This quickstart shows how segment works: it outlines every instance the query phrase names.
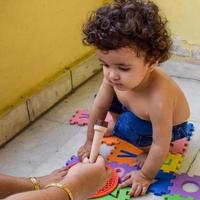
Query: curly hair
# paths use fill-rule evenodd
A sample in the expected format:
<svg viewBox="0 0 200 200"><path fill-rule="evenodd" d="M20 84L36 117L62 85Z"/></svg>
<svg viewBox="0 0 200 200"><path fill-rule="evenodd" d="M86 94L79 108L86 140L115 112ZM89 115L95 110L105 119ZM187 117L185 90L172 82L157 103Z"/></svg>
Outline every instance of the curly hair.
<svg viewBox="0 0 200 200"><path fill-rule="evenodd" d="M172 42L166 27L167 20L159 15L159 9L157 5L150 1L138 0L116 0L111 4L106 5L101 7L92 13L88 20L83 26L83 34L84 32L83 44L88 45L93 45L97 48L101 50L115 50L119 48L125 47L129 47L133 48L136 52L138 56L143 52L146 63L147 62L155 63L157 60L159 64L160 63L168 59L170 55L170 50Z"/></svg>

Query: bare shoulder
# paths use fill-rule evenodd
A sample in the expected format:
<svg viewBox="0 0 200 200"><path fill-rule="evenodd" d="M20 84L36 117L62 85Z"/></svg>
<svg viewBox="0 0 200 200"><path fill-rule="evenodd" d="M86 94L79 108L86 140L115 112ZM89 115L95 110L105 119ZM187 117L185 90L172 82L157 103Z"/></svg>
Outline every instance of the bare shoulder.
<svg viewBox="0 0 200 200"><path fill-rule="evenodd" d="M162 69L158 68L155 72L155 79L152 85L151 92L149 100L149 103L151 115L156 116L165 113L166 117L168 115L172 117L173 119L173 123L174 125L178 124L187 120L189 116L189 106L186 98L182 90L173 79L162 70Z"/></svg>

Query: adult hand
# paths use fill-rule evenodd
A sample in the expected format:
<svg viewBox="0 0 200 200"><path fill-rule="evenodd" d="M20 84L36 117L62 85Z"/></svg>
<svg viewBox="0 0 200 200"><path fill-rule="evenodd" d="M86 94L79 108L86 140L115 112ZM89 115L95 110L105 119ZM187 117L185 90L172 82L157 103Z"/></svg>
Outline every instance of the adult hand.
<svg viewBox="0 0 200 200"><path fill-rule="evenodd" d="M110 169L106 168L104 160L101 156L98 156L98 157L95 163L79 163L70 168L67 175L61 183L66 186L70 189L74 197L74 199L79 200L83 200L87 199L93 195L106 184L106 181L110 178L112 173Z"/></svg>

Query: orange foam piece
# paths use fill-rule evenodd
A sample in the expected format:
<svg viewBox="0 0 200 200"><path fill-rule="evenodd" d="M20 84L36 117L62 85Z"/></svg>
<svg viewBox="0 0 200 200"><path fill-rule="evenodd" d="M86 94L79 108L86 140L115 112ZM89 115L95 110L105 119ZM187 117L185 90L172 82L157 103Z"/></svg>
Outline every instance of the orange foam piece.
<svg viewBox="0 0 200 200"><path fill-rule="evenodd" d="M188 144L188 140L185 136L185 138L183 138L173 142L171 142L171 145L170 152L174 154L178 153L183 154L184 154L187 148Z"/></svg>
<svg viewBox="0 0 200 200"><path fill-rule="evenodd" d="M111 153L107 158L108 161L110 162L114 161L120 164L126 164L131 165L129 166L135 165L135 159L131 157L119 157L117 156L121 154L120 150L124 150L137 155L141 154L143 152L142 150L127 142L121 139L119 139L119 142L111 152Z"/></svg>
<svg viewBox="0 0 200 200"><path fill-rule="evenodd" d="M112 146L111 145L119 144L120 141L118 140L120 139L114 136L110 136L108 137L104 137L102 141L102 143Z"/></svg>
<svg viewBox="0 0 200 200"><path fill-rule="evenodd" d="M95 194L92 198L96 198L104 196L110 193L115 189L118 184L118 178L119 180L118 176L117 171L113 168L109 166L106 166L112 170L112 177L107 181L106 185Z"/></svg>

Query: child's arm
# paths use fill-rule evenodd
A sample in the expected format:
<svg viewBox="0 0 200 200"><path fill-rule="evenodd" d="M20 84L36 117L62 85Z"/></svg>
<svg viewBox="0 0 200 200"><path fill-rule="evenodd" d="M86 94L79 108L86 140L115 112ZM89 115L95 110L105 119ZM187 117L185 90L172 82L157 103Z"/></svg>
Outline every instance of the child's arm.
<svg viewBox="0 0 200 200"><path fill-rule="evenodd" d="M90 112L90 116L88 125L87 134L87 138L85 144L79 149L78 154L79 158L84 159L84 158L89 156L91 148L93 138L94 134L94 126L96 121L99 120L104 120L106 116L108 110L112 102L113 97L114 95L114 91L111 85L104 79L101 85L97 95L94 101L92 108Z"/></svg>
<svg viewBox="0 0 200 200"><path fill-rule="evenodd" d="M173 101L171 100L169 96L167 101L166 96L165 99L161 99L157 105L156 105L151 108L151 112L150 116L153 128L153 142L146 160L142 168L142 172L152 179L156 176L157 173L164 161L169 151L172 134L173 120Z"/></svg>
<svg viewBox="0 0 200 200"><path fill-rule="evenodd" d="M173 112L173 105L172 100L166 101L166 99L159 100L157 99L153 102L157 102L157 105L151 106L149 103L150 113L150 117L153 127L153 142L147 157L141 170L137 171L133 171L126 175L123 182L119 187L125 187L131 184L130 196L139 196L145 194L149 186L152 182L164 161L169 151L170 143L171 139Z"/></svg>

